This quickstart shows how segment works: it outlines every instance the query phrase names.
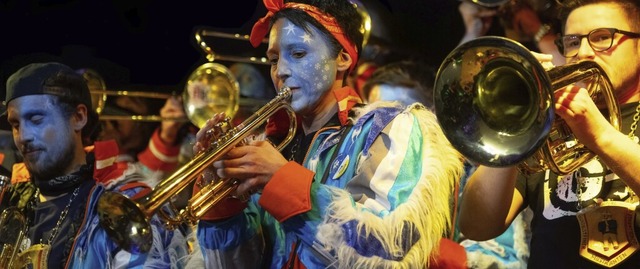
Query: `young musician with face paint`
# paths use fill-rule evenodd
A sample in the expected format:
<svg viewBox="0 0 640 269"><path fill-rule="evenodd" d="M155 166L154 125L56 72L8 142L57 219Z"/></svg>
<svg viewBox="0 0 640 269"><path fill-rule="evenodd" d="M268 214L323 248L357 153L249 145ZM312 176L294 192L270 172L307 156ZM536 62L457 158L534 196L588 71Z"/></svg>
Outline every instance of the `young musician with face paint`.
<svg viewBox="0 0 640 269"><path fill-rule="evenodd" d="M462 158L450 145L439 128L435 116L421 105L403 106L386 102L364 105L354 89L346 86L346 78L357 62L362 36L360 32L361 20L355 7L346 0L287 1L265 0L269 13L253 27L251 39L254 46L268 34L269 44L266 54L271 64L271 77L276 89L288 87L292 90L291 104L299 119L298 131L291 143L280 152L269 141L255 141L234 148L221 160L214 162L212 171L220 177L238 179L236 195L251 194L247 202L229 197L209 211L198 223L198 242L207 268L400 268L426 268L437 253L438 244L451 226L451 203L454 187L462 172ZM212 137L207 133L224 115L216 115L198 133L194 151L202 151ZM283 127L275 116L269 123L265 132L275 143Z"/></svg>

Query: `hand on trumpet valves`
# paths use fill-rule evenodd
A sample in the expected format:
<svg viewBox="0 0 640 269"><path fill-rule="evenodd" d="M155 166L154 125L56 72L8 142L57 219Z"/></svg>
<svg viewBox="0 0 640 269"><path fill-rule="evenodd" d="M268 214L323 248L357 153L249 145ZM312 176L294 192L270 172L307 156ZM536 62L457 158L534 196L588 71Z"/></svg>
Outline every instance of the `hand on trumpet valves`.
<svg viewBox="0 0 640 269"><path fill-rule="evenodd" d="M232 178L238 181L238 185L236 191L233 195L239 197L263 188L265 184L269 181L274 173L288 162L276 147L263 135L249 135L234 147L230 149L220 160L216 160L213 164L213 168L218 178ZM217 126L225 119L225 113L220 113L215 115L205 123L205 125L196 133L196 142L194 145L194 151L196 154L205 151L210 144L224 134Z"/></svg>
<svg viewBox="0 0 640 269"><path fill-rule="evenodd" d="M289 161L267 140L252 141L242 146L236 147L232 149L226 154L224 159L213 162L213 166L216 170L217 175L222 178L233 178L238 180L238 184L235 195L240 196L263 188L277 171Z"/></svg>
<svg viewBox="0 0 640 269"><path fill-rule="evenodd" d="M198 184L198 187L203 188L207 185L208 185L215 181L220 180L220 177L218 177L214 168L212 167L207 167L200 176L200 179L195 183Z"/></svg>
<svg viewBox="0 0 640 269"><path fill-rule="evenodd" d="M603 115L586 88L575 85L570 85L559 89L554 92L555 102L555 113L565 121L578 141L588 148L592 150L598 149L597 144L597 139L603 139L607 137L605 134L612 134L618 132Z"/></svg>
<svg viewBox="0 0 640 269"><path fill-rule="evenodd" d="M212 118L208 119L203 127L197 132L196 137L196 141L193 147L193 152L197 154L207 149L211 142L217 139L222 134L219 129L216 128L216 125L224 120L226 117L225 113L216 113Z"/></svg>

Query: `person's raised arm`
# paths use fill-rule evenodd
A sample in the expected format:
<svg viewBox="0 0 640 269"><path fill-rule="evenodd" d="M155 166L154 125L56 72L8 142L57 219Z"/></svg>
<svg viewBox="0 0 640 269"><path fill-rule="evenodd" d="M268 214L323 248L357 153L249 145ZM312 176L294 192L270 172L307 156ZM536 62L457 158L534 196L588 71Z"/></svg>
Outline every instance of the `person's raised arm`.
<svg viewBox="0 0 640 269"><path fill-rule="evenodd" d="M616 130L606 118L602 114L590 96L586 89L575 86L568 86L555 92L556 103L555 105L556 113L563 118L574 134L579 141L592 151L617 175L636 193L640 193L640 179L636 176L640 174L640 146L629 135Z"/></svg>
<svg viewBox="0 0 640 269"><path fill-rule="evenodd" d="M515 183L518 171L515 167L497 168L483 166L479 166L471 176L464 188L460 206L459 225L462 232L468 238L479 241L487 240L496 237L505 231L518 213L523 201L520 193L515 190Z"/></svg>

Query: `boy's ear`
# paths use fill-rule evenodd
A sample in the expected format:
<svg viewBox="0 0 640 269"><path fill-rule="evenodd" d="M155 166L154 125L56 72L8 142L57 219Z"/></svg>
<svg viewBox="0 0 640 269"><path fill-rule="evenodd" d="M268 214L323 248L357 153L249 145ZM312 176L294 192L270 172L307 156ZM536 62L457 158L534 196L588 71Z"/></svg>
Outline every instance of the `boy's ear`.
<svg viewBox="0 0 640 269"><path fill-rule="evenodd" d="M79 104L76 108L76 112L73 115L74 120L73 125L74 130L79 131L81 131L87 123L88 121L88 116L89 112L87 107L83 104Z"/></svg>
<svg viewBox="0 0 640 269"><path fill-rule="evenodd" d="M337 61L337 69L340 71L344 71L348 70L351 65L353 60L351 56L344 50L341 50L338 56Z"/></svg>

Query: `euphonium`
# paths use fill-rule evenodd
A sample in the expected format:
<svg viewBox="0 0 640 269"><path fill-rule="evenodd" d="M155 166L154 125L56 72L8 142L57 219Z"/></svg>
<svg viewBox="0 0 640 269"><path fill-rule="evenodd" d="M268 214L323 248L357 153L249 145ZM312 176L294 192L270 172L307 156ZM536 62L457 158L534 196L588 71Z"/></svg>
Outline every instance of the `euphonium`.
<svg viewBox="0 0 640 269"><path fill-rule="evenodd" d="M20 208L16 206L9 206L4 209L0 215L0 269L29 268L37 268L46 269L47 265L48 255L50 251L50 246L42 244L37 244L33 245L25 244L29 227L25 212ZM1 191L0 198L2 202L2 197L8 191L11 186L11 178L0 174L0 187Z"/></svg>
<svg viewBox="0 0 640 269"><path fill-rule="evenodd" d="M618 129L620 125L620 113L611 84L606 74L599 65L592 61L584 61L556 67L546 71L531 52L517 42L503 37L481 37L463 44L452 51L438 69L434 90L435 113L445 134L454 147L468 159L476 163L488 166L499 167L516 164L523 173L533 173L548 169L558 174L570 173L594 157L594 153L589 150L574 137L566 123L560 118L555 118L553 93L560 88L576 83L586 87L594 101L605 108L611 124Z"/></svg>
<svg viewBox="0 0 640 269"><path fill-rule="evenodd" d="M26 219L24 215L17 207L12 206L5 209L0 216L0 268L4 269L7 268L13 268L16 263L16 259L20 253L20 246L26 232ZM0 202L2 202L4 195L11 185L9 177L0 174Z"/></svg>
<svg viewBox="0 0 640 269"><path fill-rule="evenodd" d="M3 211L0 217L0 241L2 249L0 255L0 268L4 269L7 268L23 268L23 265L31 263L27 256L22 256L20 248L23 240L27 232L27 226L26 218L22 212L16 207L9 207Z"/></svg>
<svg viewBox="0 0 640 269"><path fill-rule="evenodd" d="M0 205L1 205L4 198L4 195L8 190L11 186L11 181L10 177L4 175L0 175Z"/></svg>
<svg viewBox="0 0 640 269"><path fill-rule="evenodd" d="M290 119L289 133L276 148L280 150L293 139L297 125L295 113L289 104L291 90L285 87L279 91L277 96L236 127L231 128L209 145L208 149L198 154L189 162L181 167L171 175L159 182L151 192L140 198L133 200L121 194L114 192L105 192L98 201L98 211L100 222L111 238L123 248L131 252L147 252L150 248L153 240L150 224L151 217L157 213L159 217L165 221L168 228L173 228L178 224L186 222L194 222L223 198L227 197L235 188L237 183L232 179L225 179L206 186L198 193L194 194L188 205L182 212L170 214L161 209L164 205L198 178L205 169L221 158L230 150L236 146L274 114L281 109L285 109Z"/></svg>

